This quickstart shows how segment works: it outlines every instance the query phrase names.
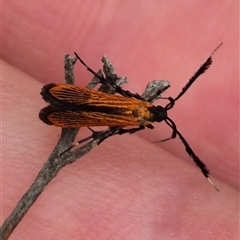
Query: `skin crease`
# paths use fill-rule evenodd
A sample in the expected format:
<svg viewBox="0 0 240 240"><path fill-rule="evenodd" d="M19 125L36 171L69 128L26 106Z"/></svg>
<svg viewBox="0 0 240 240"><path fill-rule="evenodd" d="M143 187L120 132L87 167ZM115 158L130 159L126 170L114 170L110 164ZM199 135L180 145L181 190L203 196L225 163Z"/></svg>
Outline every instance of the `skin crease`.
<svg viewBox="0 0 240 240"><path fill-rule="evenodd" d="M204 161L219 180L212 178L220 193L212 188L194 165L190 164L179 139L162 145L149 143L169 134L169 130L163 123L153 131L147 130L138 135L115 136L107 140L81 159L65 167L47 187L13 233L10 239L199 239L238 239L238 183L238 126L237 111L238 107L237 38L236 28L237 8L234 1L229 1L219 6L219 1L196 1L183 4L164 1L139 2L137 6L135 0L124 3L120 1L102 1L98 3L91 1L72 1L71 4L42 0L37 3L24 1L16 5L14 1L3 3L2 90L2 206L1 223L10 214L15 205L34 180L57 141L60 129L43 124L37 117L40 109L46 105L38 94L43 84L53 82L63 82L63 55L77 51L90 66L96 71L101 65L99 60L104 53L113 62L119 75L125 75L132 81L123 88L136 92L142 92L148 81L158 78L171 80L172 86L165 95L175 96L193 73L201 65L220 42L224 43L213 58L213 64L209 70L176 105L171 111L171 116L194 150ZM79 63L76 68L76 84L83 86L88 82L91 76ZM81 129L77 140L90 133L85 129ZM163 151L162 146L170 152ZM194 129L193 122L197 125Z"/></svg>

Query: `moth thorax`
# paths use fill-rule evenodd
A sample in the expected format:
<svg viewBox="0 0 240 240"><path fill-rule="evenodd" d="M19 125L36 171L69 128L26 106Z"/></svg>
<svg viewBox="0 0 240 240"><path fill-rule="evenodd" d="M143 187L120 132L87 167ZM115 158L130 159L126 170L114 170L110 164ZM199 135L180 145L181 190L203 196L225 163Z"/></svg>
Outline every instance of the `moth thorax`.
<svg viewBox="0 0 240 240"><path fill-rule="evenodd" d="M167 117L167 110L161 106L154 106L150 108L149 111L150 111L152 116L150 117L153 119L151 119L154 123L154 121L159 122L160 122L166 119Z"/></svg>

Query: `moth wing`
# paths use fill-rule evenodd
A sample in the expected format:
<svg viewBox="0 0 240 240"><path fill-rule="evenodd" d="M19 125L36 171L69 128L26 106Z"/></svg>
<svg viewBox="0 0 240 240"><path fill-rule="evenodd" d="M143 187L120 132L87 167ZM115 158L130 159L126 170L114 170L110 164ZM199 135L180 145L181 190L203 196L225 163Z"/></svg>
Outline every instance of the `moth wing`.
<svg viewBox="0 0 240 240"><path fill-rule="evenodd" d="M91 112L79 110L74 110L74 111L67 109L57 109L50 105L41 110L39 114L39 118L45 123L50 125L54 125L58 127L67 128L75 128L97 126L135 126L139 125L138 120L130 113L125 114L121 115L115 114L111 114L99 112Z"/></svg>
<svg viewBox="0 0 240 240"><path fill-rule="evenodd" d="M84 104L88 101L91 96L91 90L77 86L69 84L56 84L52 83L54 84L48 84L43 87L40 93L45 101L50 103L53 105L61 105L72 104L79 105Z"/></svg>

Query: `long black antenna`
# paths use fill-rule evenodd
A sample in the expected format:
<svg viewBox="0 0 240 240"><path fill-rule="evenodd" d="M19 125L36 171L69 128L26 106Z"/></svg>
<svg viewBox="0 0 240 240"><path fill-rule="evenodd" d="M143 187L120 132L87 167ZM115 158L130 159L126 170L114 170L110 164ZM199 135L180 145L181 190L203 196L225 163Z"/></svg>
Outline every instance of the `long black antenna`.
<svg viewBox="0 0 240 240"><path fill-rule="evenodd" d="M197 167L200 168L201 171L205 177L214 188L218 191L219 191L218 189L213 183L209 177L209 171L206 166L194 152L183 136L177 129L172 119L168 118L165 121L167 124L168 125L172 128L176 135L178 135L182 142L185 147L185 149L186 151L193 160Z"/></svg>
<svg viewBox="0 0 240 240"><path fill-rule="evenodd" d="M173 101L175 102L183 96L186 92L199 76L205 72L210 66L212 63L212 58L214 54L220 47L223 43L220 43L214 50L208 58L200 67L197 71L190 79L186 85L182 88L182 90ZM168 110L172 108L174 104L170 102L170 104L169 102L165 108Z"/></svg>

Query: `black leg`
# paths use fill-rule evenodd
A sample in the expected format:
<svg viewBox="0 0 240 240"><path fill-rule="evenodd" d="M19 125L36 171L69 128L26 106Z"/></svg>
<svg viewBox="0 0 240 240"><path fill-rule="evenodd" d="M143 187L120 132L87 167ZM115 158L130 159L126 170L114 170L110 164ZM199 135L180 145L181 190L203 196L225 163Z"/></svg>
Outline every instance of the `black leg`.
<svg viewBox="0 0 240 240"><path fill-rule="evenodd" d="M118 133L120 135L127 133L132 134L138 131L145 129L145 127L144 126L140 126L138 127L129 129L125 129L121 128Z"/></svg>
<svg viewBox="0 0 240 240"><path fill-rule="evenodd" d="M107 85L105 84L110 84L116 91L116 92L125 97L135 98L137 99L144 100L138 93L134 94L131 92L127 90L123 90L120 86L116 85L117 84L111 81L106 81L108 80L101 76L89 67L79 56L75 51L74 53L80 62L86 67L88 71L92 73L95 77L99 79L102 84Z"/></svg>

